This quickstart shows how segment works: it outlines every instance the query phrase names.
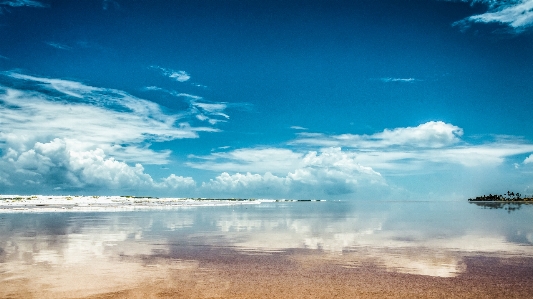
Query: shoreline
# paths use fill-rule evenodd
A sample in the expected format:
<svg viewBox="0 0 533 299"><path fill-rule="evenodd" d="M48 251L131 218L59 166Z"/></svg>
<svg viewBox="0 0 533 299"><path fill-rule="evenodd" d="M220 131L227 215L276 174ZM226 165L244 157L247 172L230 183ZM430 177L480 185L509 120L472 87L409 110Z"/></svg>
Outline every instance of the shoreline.
<svg viewBox="0 0 533 299"><path fill-rule="evenodd" d="M0 213L39 212L106 212L126 211L149 210L162 210L180 208L208 206L256 205L267 202L318 202L323 200L260 199L215 198L183 198L165 197L159 198L155 197L129 196L67 196L63 195L59 196L33 195L28 196L14 195L0 195Z"/></svg>
<svg viewBox="0 0 533 299"><path fill-rule="evenodd" d="M115 211L156 210L188 207L209 206L219 206L238 205L259 204L268 200L236 199L170 198L141 197L127 196L52 196L34 195L30 196L8 195L0 195L0 213L29 212L57 212L76 211L74 212Z"/></svg>

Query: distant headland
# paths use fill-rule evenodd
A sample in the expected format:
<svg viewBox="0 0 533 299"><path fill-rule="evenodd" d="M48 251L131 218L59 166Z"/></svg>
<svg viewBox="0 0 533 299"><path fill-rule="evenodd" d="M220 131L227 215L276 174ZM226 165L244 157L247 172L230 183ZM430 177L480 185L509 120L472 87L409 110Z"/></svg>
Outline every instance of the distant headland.
<svg viewBox="0 0 533 299"><path fill-rule="evenodd" d="M492 194L479 196L474 198L469 198L468 201L479 202L533 202L533 196L528 196L522 197L521 193L516 193L508 191L507 192L507 193L502 195Z"/></svg>

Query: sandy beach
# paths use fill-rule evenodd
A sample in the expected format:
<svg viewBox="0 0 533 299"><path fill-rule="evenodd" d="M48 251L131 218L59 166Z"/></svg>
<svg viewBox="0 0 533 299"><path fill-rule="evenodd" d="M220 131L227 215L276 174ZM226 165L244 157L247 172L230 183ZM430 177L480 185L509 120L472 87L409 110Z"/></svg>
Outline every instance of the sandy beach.
<svg viewBox="0 0 533 299"><path fill-rule="evenodd" d="M533 294L531 279L533 271L533 260L517 258L507 259L472 257L466 260L468 271L456 277L447 278L389 272L373 264L348 267L332 262L326 255L305 251L294 251L282 253L244 255L225 248L190 248L172 256L157 256L145 257L144 263L133 268L127 267L109 272L96 273L88 269L47 269L51 271L65 271L58 277L62 282L51 279L44 284L32 284L31 273L27 274L28 279L6 279L6 273L2 273L0 296L4 298L531 298ZM35 275L45 274L33 269Z"/></svg>

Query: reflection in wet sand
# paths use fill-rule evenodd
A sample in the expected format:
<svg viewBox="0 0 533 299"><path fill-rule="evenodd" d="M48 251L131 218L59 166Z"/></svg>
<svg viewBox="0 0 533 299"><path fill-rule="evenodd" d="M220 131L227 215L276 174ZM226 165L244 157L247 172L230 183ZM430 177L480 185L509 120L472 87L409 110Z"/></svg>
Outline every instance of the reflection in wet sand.
<svg viewBox="0 0 533 299"><path fill-rule="evenodd" d="M400 206L393 210L371 207L344 208L323 206L318 209L311 203L292 205L271 205L252 207L200 208L187 210L115 213L48 213L29 215L0 215L0 298L83 298L87 297L130 298L248 298L373 297L457 297L533 297L533 261L532 228L526 224L531 215L530 209L516 210L518 216L510 219L506 211L478 210L468 211L470 218L457 226L449 210L439 211L433 215L405 218L402 213L410 215L413 208L427 212L434 207ZM420 226L430 216L434 225ZM488 220L499 228L486 227Z"/></svg>

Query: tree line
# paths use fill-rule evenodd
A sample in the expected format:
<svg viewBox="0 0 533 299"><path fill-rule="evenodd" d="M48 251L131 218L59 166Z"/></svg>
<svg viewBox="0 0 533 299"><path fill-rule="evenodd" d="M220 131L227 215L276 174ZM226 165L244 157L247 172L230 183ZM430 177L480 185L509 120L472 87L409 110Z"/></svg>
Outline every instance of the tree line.
<svg viewBox="0 0 533 299"><path fill-rule="evenodd" d="M529 196L523 197L520 193L516 193L508 191L506 192L508 193L501 195L494 195L492 194L479 196L474 198L469 198L468 201L493 201L506 202L527 201L533 201L533 196Z"/></svg>

